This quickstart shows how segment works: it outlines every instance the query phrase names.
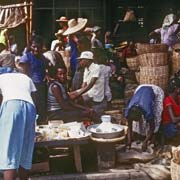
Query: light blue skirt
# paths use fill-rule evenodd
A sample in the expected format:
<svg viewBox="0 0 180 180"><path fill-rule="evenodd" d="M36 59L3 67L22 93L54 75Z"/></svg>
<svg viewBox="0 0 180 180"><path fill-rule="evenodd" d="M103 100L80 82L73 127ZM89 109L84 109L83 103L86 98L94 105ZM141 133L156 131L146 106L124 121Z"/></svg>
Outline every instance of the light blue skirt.
<svg viewBox="0 0 180 180"><path fill-rule="evenodd" d="M21 166L22 167L26 169L31 169L32 163L32 157L34 148L35 126L36 111L34 106L31 104L27 102L20 100L11 100L2 104L0 108L0 170L17 169Z"/></svg>

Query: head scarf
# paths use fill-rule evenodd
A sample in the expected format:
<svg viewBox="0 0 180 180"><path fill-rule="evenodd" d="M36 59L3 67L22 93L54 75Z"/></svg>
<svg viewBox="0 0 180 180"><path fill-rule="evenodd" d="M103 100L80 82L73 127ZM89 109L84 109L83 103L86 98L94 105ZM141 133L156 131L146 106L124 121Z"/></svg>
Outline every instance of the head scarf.
<svg viewBox="0 0 180 180"><path fill-rule="evenodd" d="M168 27L169 26L173 24L177 17L175 17L177 16L173 14L169 14L167 15L166 15L163 21L162 28Z"/></svg>

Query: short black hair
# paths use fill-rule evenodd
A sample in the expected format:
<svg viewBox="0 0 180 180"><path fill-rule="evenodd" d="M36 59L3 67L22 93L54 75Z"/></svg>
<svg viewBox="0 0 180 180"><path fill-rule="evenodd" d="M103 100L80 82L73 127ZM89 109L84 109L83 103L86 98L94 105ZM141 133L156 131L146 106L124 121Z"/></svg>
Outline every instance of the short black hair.
<svg viewBox="0 0 180 180"><path fill-rule="evenodd" d="M34 35L36 36L33 36L30 43L32 44L34 42L38 44L42 47L44 43L44 41L42 37L38 35Z"/></svg>
<svg viewBox="0 0 180 180"><path fill-rule="evenodd" d="M172 78L169 80L168 87L168 89L169 93L170 93L174 92L176 88L180 88L180 76L176 76Z"/></svg>
<svg viewBox="0 0 180 180"><path fill-rule="evenodd" d="M143 109L138 105L135 105L131 107L128 113L128 119L133 120L140 120L141 117L143 117L141 116L145 114Z"/></svg>

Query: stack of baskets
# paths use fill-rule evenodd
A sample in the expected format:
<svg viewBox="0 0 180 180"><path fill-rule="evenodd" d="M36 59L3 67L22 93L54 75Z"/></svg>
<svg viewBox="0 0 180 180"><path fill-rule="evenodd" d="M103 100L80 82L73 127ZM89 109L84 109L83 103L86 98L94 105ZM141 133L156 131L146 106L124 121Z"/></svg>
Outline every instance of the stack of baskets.
<svg viewBox="0 0 180 180"><path fill-rule="evenodd" d="M126 58L127 65L130 70L134 71L138 71L139 69L139 63L138 56L132 56L134 57L130 57Z"/></svg>
<svg viewBox="0 0 180 180"><path fill-rule="evenodd" d="M140 66L139 79L140 77L139 82L141 84L153 84L159 86L163 89L165 90L167 87L169 75L168 57L168 53L167 55L168 48L167 45L163 44L137 44L137 51L139 56L138 57Z"/></svg>
<svg viewBox="0 0 180 180"><path fill-rule="evenodd" d="M174 180L180 180L180 146L176 147L173 147L172 150L173 159L171 161L171 179Z"/></svg>
<svg viewBox="0 0 180 180"><path fill-rule="evenodd" d="M173 48L172 61L172 74L173 74L179 71L180 69L180 44L176 44Z"/></svg>

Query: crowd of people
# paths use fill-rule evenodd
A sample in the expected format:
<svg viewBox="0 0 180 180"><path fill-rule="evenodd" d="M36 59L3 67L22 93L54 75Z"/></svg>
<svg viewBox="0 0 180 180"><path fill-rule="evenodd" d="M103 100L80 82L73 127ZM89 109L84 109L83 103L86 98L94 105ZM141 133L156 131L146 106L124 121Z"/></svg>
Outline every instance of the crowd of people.
<svg viewBox="0 0 180 180"><path fill-rule="evenodd" d="M0 170L4 170L4 179L15 179L17 168L21 179L27 179L26 169L31 169L35 130L34 128L36 119L38 124L45 124L49 120L62 120L65 122L89 120L95 123L99 122L101 116L110 105L113 98L124 98L125 80L122 69L127 68L126 59L137 55L133 40L121 43L114 52L111 36L111 32L107 31L104 37L102 27L96 26L91 28L86 27L88 20L84 18L72 19L63 16L56 20L61 27L55 35L56 39L52 41L50 49L45 48L43 38L35 33L32 34L29 46L18 56L18 45L14 43L14 36L8 36L7 30L2 30L0 36L0 84L1 96L0 119L0 137L2 137L0 143ZM172 138L178 134L180 118L180 104L179 100L180 90L180 77L178 73L169 81L169 93L167 96L162 89L155 85L143 84L138 87L126 107L125 114L128 126L127 144L130 148L134 132L144 137L142 149L145 150L150 142L156 140L156 135L162 134L168 140ZM178 32L179 24L172 26L173 31L167 30L175 22L173 18L172 22L163 26L160 30L156 30L149 36L155 40L160 32L161 43L166 43L163 37L166 30L170 35ZM171 50L172 43L168 44ZM115 96L114 90L117 92Z"/></svg>

